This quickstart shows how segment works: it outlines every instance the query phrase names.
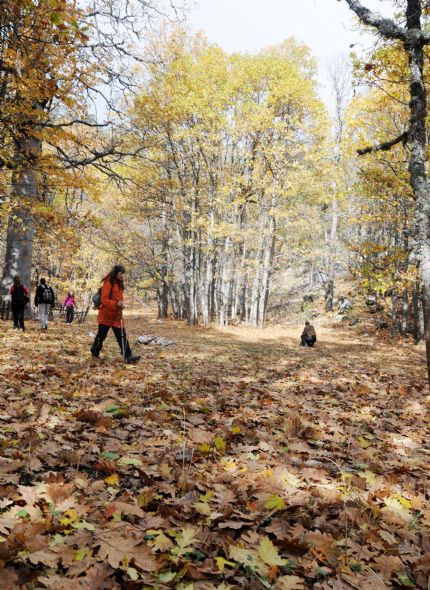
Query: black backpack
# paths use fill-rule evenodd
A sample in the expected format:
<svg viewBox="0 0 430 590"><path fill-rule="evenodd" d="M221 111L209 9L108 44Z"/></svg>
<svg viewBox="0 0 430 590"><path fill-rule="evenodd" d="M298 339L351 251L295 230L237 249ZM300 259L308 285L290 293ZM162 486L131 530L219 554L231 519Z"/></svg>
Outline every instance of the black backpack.
<svg viewBox="0 0 430 590"><path fill-rule="evenodd" d="M12 304L19 305L23 305L27 304L28 300L28 298L26 294L25 295L24 287L21 285L17 286L14 286L14 287L11 300Z"/></svg>
<svg viewBox="0 0 430 590"><path fill-rule="evenodd" d="M54 299L53 294L53 292L51 288L44 285L41 285L42 289L41 298L41 302L47 304L52 304Z"/></svg>
<svg viewBox="0 0 430 590"><path fill-rule="evenodd" d="M92 300L94 308L94 309L99 310L101 306L101 296L102 288L99 288L97 292L93 295ZM110 299L112 295L113 285L111 282L111 288L109 297Z"/></svg>
<svg viewBox="0 0 430 590"><path fill-rule="evenodd" d="M94 309L98 310L100 308L101 304L101 293L102 289L100 287L97 292L93 295L92 300Z"/></svg>

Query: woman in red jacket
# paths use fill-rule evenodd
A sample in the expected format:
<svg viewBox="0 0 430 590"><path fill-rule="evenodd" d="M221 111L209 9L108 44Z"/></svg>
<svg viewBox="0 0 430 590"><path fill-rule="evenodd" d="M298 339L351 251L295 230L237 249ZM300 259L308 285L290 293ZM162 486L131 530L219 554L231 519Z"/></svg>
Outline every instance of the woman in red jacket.
<svg viewBox="0 0 430 590"><path fill-rule="evenodd" d="M93 357L98 358L104 341L111 327L113 331L122 353L127 363L132 363L137 362L141 357L137 355L133 355L122 323L122 310L124 309L123 298L125 268L121 265L115 265L107 276L103 280L103 284L101 292L101 303L98 314L98 331L91 349L91 353Z"/></svg>
<svg viewBox="0 0 430 590"><path fill-rule="evenodd" d="M13 284L10 290L11 300L11 305L14 325L13 326L14 329L25 331L24 316L25 308L29 300L29 295L27 287L22 283L19 276L15 276L13 280Z"/></svg>

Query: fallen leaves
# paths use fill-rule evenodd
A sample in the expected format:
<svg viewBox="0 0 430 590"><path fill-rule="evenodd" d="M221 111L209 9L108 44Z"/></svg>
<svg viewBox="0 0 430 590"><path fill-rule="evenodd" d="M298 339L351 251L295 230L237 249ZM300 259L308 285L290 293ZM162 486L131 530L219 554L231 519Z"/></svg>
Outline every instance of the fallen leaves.
<svg viewBox="0 0 430 590"><path fill-rule="evenodd" d="M8 344L18 337L11 333L2 354L7 361L0 366L0 407L0 575L2 590L39 588L76 590L160 587L178 590L299 590L425 588L430 574L430 542L424 534L430 523L425 479L430 463L425 405L418 390L419 374L407 359L410 381L387 388L387 375L377 366L386 366L393 349L369 353L347 340L320 345L315 356L280 343L247 342L207 329L184 330L172 321L158 328L186 344L160 357L158 350L146 349L143 363L126 370L120 361L95 366L88 362L88 338L74 325L68 341L52 328L43 353L34 354L36 333L26 332L19 361L8 358ZM229 351L217 358L211 347ZM389 392L407 392L401 398Z"/></svg>

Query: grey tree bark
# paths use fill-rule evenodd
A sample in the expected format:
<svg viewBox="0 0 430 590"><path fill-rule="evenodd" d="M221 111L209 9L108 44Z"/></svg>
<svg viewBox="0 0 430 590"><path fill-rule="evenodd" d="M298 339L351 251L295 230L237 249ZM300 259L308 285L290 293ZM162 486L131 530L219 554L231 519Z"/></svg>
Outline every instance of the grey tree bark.
<svg viewBox="0 0 430 590"><path fill-rule="evenodd" d="M31 285L31 277L33 242L35 231L34 221L30 209L31 203L35 201L38 192L37 165L37 160L40 156L42 147L41 141L34 137L23 137L16 142L16 152L15 159L18 168L13 172L12 183L12 199L15 205L8 222L5 260L1 283L1 291L3 295L9 291L15 275L19 275L23 283L30 289Z"/></svg>
<svg viewBox="0 0 430 590"><path fill-rule="evenodd" d="M407 141L410 148L409 166L410 182L416 202L415 215L415 231L416 237L415 254L419 264L423 295L425 341L428 379L430 384L430 201L429 182L427 177L425 152L427 143L426 120L427 113L426 90L424 76L424 46L430 44L430 31L422 31L422 0L407 0L405 13L406 21L406 27L402 27L392 20L384 18L365 7L357 0L345 0L349 6L364 24L374 27L383 38L400 40L403 44L408 58L410 79L410 114L409 129L394 139L385 143L360 150L359 154L363 154L382 149L388 149L398 143Z"/></svg>

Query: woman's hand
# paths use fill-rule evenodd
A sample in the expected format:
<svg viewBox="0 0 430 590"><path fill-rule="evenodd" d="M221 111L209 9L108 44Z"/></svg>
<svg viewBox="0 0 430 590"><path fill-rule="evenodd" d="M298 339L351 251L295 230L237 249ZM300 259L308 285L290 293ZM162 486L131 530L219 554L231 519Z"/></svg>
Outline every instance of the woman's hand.
<svg viewBox="0 0 430 590"><path fill-rule="evenodd" d="M124 305L122 301L117 301L117 306L119 309L123 309L124 307Z"/></svg>

